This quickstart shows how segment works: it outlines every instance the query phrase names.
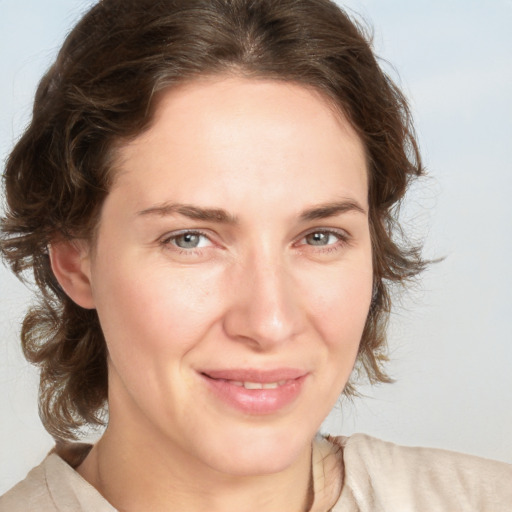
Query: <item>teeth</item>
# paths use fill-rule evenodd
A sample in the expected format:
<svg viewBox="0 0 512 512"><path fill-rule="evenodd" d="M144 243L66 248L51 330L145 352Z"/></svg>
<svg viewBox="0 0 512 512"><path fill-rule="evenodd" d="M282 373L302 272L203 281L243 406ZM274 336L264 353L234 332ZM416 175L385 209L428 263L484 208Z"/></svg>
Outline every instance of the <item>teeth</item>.
<svg viewBox="0 0 512 512"><path fill-rule="evenodd" d="M286 381L283 380L278 382L268 383L245 382L243 382L243 387L250 390L253 389L276 389L280 386L284 385ZM238 382L233 384L238 385Z"/></svg>
<svg viewBox="0 0 512 512"><path fill-rule="evenodd" d="M261 383L248 382L244 382L243 384L245 389L263 389L263 384Z"/></svg>

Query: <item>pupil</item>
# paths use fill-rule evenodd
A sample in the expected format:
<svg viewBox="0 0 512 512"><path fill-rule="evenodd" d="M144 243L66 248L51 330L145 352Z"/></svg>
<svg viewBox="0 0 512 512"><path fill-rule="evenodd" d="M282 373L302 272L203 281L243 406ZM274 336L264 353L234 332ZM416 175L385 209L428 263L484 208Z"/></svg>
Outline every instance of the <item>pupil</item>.
<svg viewBox="0 0 512 512"><path fill-rule="evenodd" d="M324 245L327 243L328 239L328 235L325 233L318 232L316 233L312 233L312 234L308 236L308 240L311 245Z"/></svg>
<svg viewBox="0 0 512 512"><path fill-rule="evenodd" d="M176 242L179 247L184 248L196 248L199 242L199 236L195 234L187 233L189 234L184 234L180 237L178 238Z"/></svg>

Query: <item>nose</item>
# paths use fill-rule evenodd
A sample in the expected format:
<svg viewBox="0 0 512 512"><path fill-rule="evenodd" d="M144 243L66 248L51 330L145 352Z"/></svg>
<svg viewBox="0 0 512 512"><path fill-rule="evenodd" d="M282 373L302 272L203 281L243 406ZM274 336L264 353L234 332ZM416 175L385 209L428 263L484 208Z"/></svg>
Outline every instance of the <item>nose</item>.
<svg viewBox="0 0 512 512"><path fill-rule="evenodd" d="M224 329L228 336L251 345L255 350L270 350L274 347L293 340L301 331L304 325L304 313L301 304L302 299L298 293L291 272L280 262L278 257L270 255L265 256L255 255L246 263L239 266L233 281L233 286L229 293L230 303L225 312L224 319Z"/></svg>

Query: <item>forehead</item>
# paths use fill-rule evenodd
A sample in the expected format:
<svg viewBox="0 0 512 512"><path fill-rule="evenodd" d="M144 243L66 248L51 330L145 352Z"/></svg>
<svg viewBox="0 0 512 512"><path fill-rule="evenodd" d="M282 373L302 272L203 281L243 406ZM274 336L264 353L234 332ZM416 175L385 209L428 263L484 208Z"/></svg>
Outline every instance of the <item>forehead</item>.
<svg viewBox="0 0 512 512"><path fill-rule="evenodd" d="M263 192L266 199L276 196L282 199L292 196L291 183L309 187L311 194L325 194L325 188L338 188L340 195L347 191L367 194L365 151L362 142L341 112L326 98L317 91L297 84L270 80L259 80L236 77L216 77L197 80L163 92L158 97L151 125L148 130L118 150L116 167L118 176L114 187L137 188L139 201L158 202L170 194L177 200L193 200L205 203L212 197L221 202L232 190L227 185L236 182L240 193Z"/></svg>

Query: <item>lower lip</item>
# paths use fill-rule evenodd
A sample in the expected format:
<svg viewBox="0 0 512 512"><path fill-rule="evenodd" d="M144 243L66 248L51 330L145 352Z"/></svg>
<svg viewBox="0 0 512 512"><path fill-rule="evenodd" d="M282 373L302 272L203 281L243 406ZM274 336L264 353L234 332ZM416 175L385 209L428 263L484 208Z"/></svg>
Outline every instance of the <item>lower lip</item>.
<svg viewBox="0 0 512 512"><path fill-rule="evenodd" d="M299 395L307 375L294 379L288 381L284 384L274 389L247 389L242 386L233 385L229 380L215 379L211 378L206 375L202 375L212 392L225 403L246 414L261 415L265 415L275 413L294 402Z"/></svg>

